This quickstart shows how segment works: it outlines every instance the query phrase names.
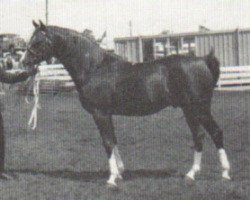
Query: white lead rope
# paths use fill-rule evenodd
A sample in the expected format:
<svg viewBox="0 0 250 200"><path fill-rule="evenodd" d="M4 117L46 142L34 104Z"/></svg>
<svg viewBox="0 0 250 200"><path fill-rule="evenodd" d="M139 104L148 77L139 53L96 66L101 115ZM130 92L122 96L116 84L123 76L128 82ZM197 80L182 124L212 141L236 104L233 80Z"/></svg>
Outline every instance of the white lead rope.
<svg viewBox="0 0 250 200"><path fill-rule="evenodd" d="M30 118L28 122L29 128L30 126L33 131L37 126L37 117L38 109L41 109L39 102L39 86L40 84L39 73L37 74L36 75L34 79L33 88L34 100L34 104L31 114ZM26 102L28 102L27 100L26 98Z"/></svg>

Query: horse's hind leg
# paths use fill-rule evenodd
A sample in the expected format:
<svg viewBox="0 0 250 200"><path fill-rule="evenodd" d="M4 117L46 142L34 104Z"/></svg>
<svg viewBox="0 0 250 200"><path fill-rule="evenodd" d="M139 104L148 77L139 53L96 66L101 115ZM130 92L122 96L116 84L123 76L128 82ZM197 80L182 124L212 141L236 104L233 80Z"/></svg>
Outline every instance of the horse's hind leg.
<svg viewBox="0 0 250 200"><path fill-rule="evenodd" d="M218 150L220 162L223 170L222 175L222 177L229 180L231 179L229 175L230 165L228 160L227 155L224 149L223 142L223 133L221 129L220 129L218 125L213 118L211 114L211 111L210 106L208 106L201 111L202 113L201 123L210 135L215 145Z"/></svg>
<svg viewBox="0 0 250 200"><path fill-rule="evenodd" d="M195 174L200 171L201 166L202 148L202 140L204 136L204 134L202 134L200 125L195 110L190 108L184 108L183 111L187 122L190 129L192 133L194 144L194 148L195 150L194 155L194 159L192 167L188 173L185 175L189 178L193 180L195 179Z"/></svg>
<svg viewBox="0 0 250 200"><path fill-rule="evenodd" d="M120 155L117 146L117 140L114 133L114 129L112 121L112 117L111 115L103 114L101 111L97 110L93 113L93 117L96 124L100 132L100 134L102 138L103 144L109 159L110 176L108 181L106 182L111 186L117 186L116 181L117 178L122 178L121 174L124 170L124 166Z"/></svg>

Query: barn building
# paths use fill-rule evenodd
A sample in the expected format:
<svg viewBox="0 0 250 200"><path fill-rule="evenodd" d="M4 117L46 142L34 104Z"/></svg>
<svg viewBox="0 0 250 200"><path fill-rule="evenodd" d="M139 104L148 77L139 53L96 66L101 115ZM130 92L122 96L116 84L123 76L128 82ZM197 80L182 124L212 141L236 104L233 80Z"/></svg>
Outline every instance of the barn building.
<svg viewBox="0 0 250 200"><path fill-rule="evenodd" d="M173 54L192 54L198 56L202 56L206 55L210 50L212 46L215 50L215 53L219 60L220 60L221 66L241 66L250 65L250 29L240 29L221 31L211 31L207 29L201 29L197 32L185 33L173 34L166 32L158 35L115 38L114 40L115 46L115 52L122 57L127 60L134 63L148 61L161 57Z"/></svg>

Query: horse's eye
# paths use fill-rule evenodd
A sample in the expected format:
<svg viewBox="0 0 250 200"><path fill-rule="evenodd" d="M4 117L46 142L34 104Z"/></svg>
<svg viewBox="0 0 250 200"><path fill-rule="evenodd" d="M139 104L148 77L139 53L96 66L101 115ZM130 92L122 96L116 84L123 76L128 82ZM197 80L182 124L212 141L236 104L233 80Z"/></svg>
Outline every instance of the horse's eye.
<svg viewBox="0 0 250 200"><path fill-rule="evenodd" d="M34 47L38 47L43 43L40 41L37 42L33 44Z"/></svg>

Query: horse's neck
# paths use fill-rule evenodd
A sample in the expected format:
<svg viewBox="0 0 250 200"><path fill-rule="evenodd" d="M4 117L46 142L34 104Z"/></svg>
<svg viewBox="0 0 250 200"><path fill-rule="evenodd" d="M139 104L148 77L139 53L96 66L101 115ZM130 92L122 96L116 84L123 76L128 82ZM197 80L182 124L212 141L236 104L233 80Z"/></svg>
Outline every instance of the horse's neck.
<svg viewBox="0 0 250 200"><path fill-rule="evenodd" d="M90 73L92 73L93 69L103 60L103 55L104 55L102 51L96 47L86 48L82 48L80 42L69 42L65 40L62 39L61 41L57 41L57 43L55 46L55 51L57 55L55 55L62 63L67 70L70 74L77 87L82 87L87 81L89 77Z"/></svg>

